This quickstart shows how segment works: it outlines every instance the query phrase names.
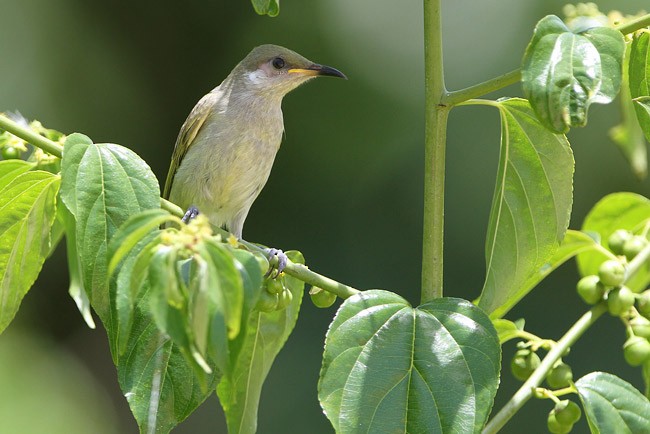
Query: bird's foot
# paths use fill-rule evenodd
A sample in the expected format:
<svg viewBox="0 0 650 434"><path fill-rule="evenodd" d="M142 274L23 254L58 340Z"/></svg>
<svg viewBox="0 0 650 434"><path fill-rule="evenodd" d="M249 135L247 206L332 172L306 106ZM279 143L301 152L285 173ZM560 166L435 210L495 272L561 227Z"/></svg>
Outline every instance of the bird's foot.
<svg viewBox="0 0 650 434"><path fill-rule="evenodd" d="M199 215L199 209L194 206L190 206L187 210L182 218L182 222L186 224L191 220L195 218Z"/></svg>
<svg viewBox="0 0 650 434"><path fill-rule="evenodd" d="M268 259L271 260L276 255L278 260L277 266L271 266L267 272L264 277L270 277L275 278L279 276L281 272L285 269L288 261L288 257L282 250L273 248L264 249L268 256ZM272 274L275 270L275 275Z"/></svg>

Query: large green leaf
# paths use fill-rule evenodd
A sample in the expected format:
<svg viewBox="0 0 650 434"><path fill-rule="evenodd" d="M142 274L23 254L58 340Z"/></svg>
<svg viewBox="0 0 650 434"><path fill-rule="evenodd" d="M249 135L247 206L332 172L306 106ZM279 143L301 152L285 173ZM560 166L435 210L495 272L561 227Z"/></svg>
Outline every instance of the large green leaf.
<svg viewBox="0 0 650 434"><path fill-rule="evenodd" d="M650 140L650 32L646 31L642 31L634 35L633 41L631 45L629 67L629 87L630 95L634 102L635 111L640 125L647 139Z"/></svg>
<svg viewBox="0 0 650 434"><path fill-rule="evenodd" d="M304 290L304 283L290 276L285 276L285 283L293 295L292 302L284 309L267 313L252 310L239 335L230 343L232 366L230 375L224 375L216 389L227 419L229 434L251 434L257 431L257 415L262 386L275 358L285 343L296 323ZM251 279L249 289L245 289L245 306L251 306L259 295L260 269L254 258L240 258ZM287 252L288 259L298 263L305 263L300 252Z"/></svg>
<svg viewBox="0 0 650 434"><path fill-rule="evenodd" d="M0 190L4 189L10 182L14 180L17 176L34 168L35 164L26 162L22 160L16 159L12 159L10 160L4 160L0 161Z"/></svg>
<svg viewBox="0 0 650 434"><path fill-rule="evenodd" d="M502 316L535 286L562 258L553 259L568 226L572 202L572 179L574 164L572 153L568 142L564 136L552 133L543 127L534 115L527 101L520 99L510 99L494 103L500 110L502 127L500 159L495 190L486 239L486 278L478 305L494 318Z"/></svg>
<svg viewBox="0 0 650 434"><path fill-rule="evenodd" d="M606 434L614 433L619 434L637 434L650 432L650 403L647 398L631 385L618 377L604 372L593 372L578 380L575 384L582 402L590 429L593 434L601 433Z"/></svg>
<svg viewBox="0 0 650 434"><path fill-rule="evenodd" d="M604 260L612 258L605 249L608 238L616 229L624 229L639 232L650 220L650 200L640 195L633 193L621 192L623 193L614 193L606 196L597 203L587 215L582 227L582 231L588 234L603 246L602 248L589 250L581 253L576 257L579 271L582 276L597 274L600 265ZM646 264L626 282L627 286L636 291L644 290L650 280L650 266Z"/></svg>
<svg viewBox="0 0 650 434"><path fill-rule="evenodd" d="M280 0L251 0L253 6L256 12L261 15L267 15L271 17L276 17L279 13L279 6Z"/></svg>
<svg viewBox="0 0 650 434"><path fill-rule="evenodd" d="M336 432L347 433L476 433L483 427L493 403L499 382L500 346L496 331L485 313L469 302L460 299L440 298L416 308L411 307L407 301L394 293L378 290L369 290L350 297L341 305L327 334L319 388L319 400Z"/></svg>
<svg viewBox="0 0 650 434"><path fill-rule="evenodd" d="M4 330L14 317L24 296L34 283L50 250L50 230L56 215L56 198L60 183L60 177L43 171L24 171L26 164L3 164L9 162L0 162L0 183L5 184L0 190L0 333ZM8 176L17 175L8 184L1 181Z"/></svg>
<svg viewBox="0 0 650 434"><path fill-rule="evenodd" d="M618 146L628 161L632 170L639 179L644 179L647 174L647 145L644 136L644 132L641 128L637 116L641 119L644 111L638 102L633 101L630 90L629 72L631 67L637 69L640 67L635 59L635 65L630 65L632 42L626 43L625 60L623 67L623 76L620 101L622 120L620 124L613 127L609 130L609 136ZM646 115L647 123L647 133L650 138L650 116ZM642 114L637 114L640 109Z"/></svg>
<svg viewBox="0 0 650 434"><path fill-rule="evenodd" d="M619 31L605 27L594 27L575 32L569 29L557 16L549 15L539 21L523 58L522 75L523 90L538 117L547 128L559 133L566 133L571 126L584 126L587 121L587 111L591 103L605 104L612 101L620 89L622 74L621 68L625 47L623 36Z"/></svg>
<svg viewBox="0 0 650 434"><path fill-rule="evenodd" d="M72 134L66 139L61 166L62 175L61 198L75 218L76 224L76 240L84 286L93 307L110 331L111 325L107 271L107 246L110 239L120 225L132 215L144 210L159 207L159 186L156 178L144 161L131 150L115 144L95 144L86 136L79 134Z"/></svg>

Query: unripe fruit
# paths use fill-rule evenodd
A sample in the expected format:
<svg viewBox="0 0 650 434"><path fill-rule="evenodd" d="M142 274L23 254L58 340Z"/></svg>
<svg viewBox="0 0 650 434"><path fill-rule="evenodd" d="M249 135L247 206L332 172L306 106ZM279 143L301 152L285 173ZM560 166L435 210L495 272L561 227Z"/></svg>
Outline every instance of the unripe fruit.
<svg viewBox="0 0 650 434"><path fill-rule="evenodd" d="M631 232L623 229L620 229L613 232L608 239L608 244L609 248L614 254L619 255L623 255L624 253L623 249L625 242L631 238L632 236Z"/></svg>
<svg viewBox="0 0 650 434"><path fill-rule="evenodd" d="M610 286L614 287L622 285L625 279L626 275L626 270L624 265L620 261L616 260L608 260L603 262L600 266L598 271L598 275L602 284L606 286Z"/></svg>
<svg viewBox="0 0 650 434"><path fill-rule="evenodd" d="M541 361L537 354L528 349L520 349L515 354L511 362L511 370L514 377L521 381L525 381L539 365Z"/></svg>
<svg viewBox="0 0 650 434"><path fill-rule="evenodd" d="M623 286L623 287L613 289L608 294L607 302L609 313L614 316L620 316L624 314L634 305L635 297L633 292L627 287Z"/></svg>
<svg viewBox="0 0 650 434"><path fill-rule="evenodd" d="M552 410L548 415L547 422L547 427L550 433L557 434L567 434L571 432L573 424L565 425L560 423L557 419L555 414Z"/></svg>
<svg viewBox="0 0 650 434"><path fill-rule="evenodd" d="M623 248L623 252L627 259L631 260L646 246L648 242L646 238L642 236L635 235L625 242Z"/></svg>
<svg viewBox="0 0 650 434"><path fill-rule="evenodd" d="M586 303L591 304L595 304L599 302L603 297L605 292L605 288L597 275L590 275L584 277L578 282L577 287L577 291L579 295Z"/></svg>
<svg viewBox="0 0 650 434"><path fill-rule="evenodd" d="M20 153L17 149L12 146L5 146L2 150L2 158L5 160L12 159L16 159L20 158Z"/></svg>
<svg viewBox="0 0 650 434"><path fill-rule="evenodd" d="M650 358L650 342L645 338L634 336L630 336L624 344L623 348L624 352L624 357L627 363L631 366L638 366L642 364Z"/></svg>
<svg viewBox="0 0 650 434"><path fill-rule="evenodd" d="M333 305L336 300L337 296L330 292L318 287L312 286L309 292L309 294L313 304L317 307L322 308L327 308Z"/></svg>
<svg viewBox="0 0 650 434"><path fill-rule="evenodd" d="M650 321L642 316L638 316L631 320L629 324L631 328L634 335L645 338L650 338Z"/></svg>
<svg viewBox="0 0 650 434"><path fill-rule="evenodd" d="M551 370L546 377L546 381L549 386L554 389L558 389L568 387L573 379L572 371L570 366L564 363L560 363Z"/></svg>
<svg viewBox="0 0 650 434"><path fill-rule="evenodd" d="M291 303L293 296L293 295L290 290L286 289L279 294L278 295L279 298L276 310L280 310L284 309Z"/></svg>
<svg viewBox="0 0 650 434"><path fill-rule="evenodd" d="M563 425L572 425L577 422L580 418L582 413L580 408L575 402L568 400L562 400L556 404L553 411L558 422Z"/></svg>
<svg viewBox="0 0 650 434"><path fill-rule="evenodd" d="M645 290L647 291L642 292L637 299L637 309L639 313L648 319L650 319L650 290Z"/></svg>
<svg viewBox="0 0 650 434"><path fill-rule="evenodd" d="M277 309L279 299L278 294L272 294L265 290L260 292L260 296L258 300L256 305L256 309L261 312L271 312Z"/></svg>
<svg viewBox="0 0 650 434"><path fill-rule="evenodd" d="M281 278L270 278L266 280L266 291L271 294L281 294L284 290L284 286Z"/></svg>

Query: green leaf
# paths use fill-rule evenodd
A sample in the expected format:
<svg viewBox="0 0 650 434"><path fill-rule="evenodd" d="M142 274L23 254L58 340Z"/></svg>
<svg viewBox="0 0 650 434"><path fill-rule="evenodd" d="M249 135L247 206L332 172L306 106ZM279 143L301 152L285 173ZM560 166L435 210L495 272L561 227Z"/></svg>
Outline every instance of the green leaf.
<svg viewBox="0 0 650 434"><path fill-rule="evenodd" d="M509 99L494 103L500 110L502 129L500 159L495 190L486 239L486 278L478 305L494 318L502 316L533 288L563 258L553 258L568 227L572 201L572 179L574 163L569 143L563 135L554 134L541 126L526 101L521 99Z"/></svg>
<svg viewBox="0 0 650 434"><path fill-rule="evenodd" d="M56 215L56 198L60 183L60 177L43 171L23 171L25 165L0 165L0 175L10 173L20 173L0 190L0 333L4 330L13 319L23 298L35 281L50 250L50 230Z"/></svg>
<svg viewBox="0 0 650 434"><path fill-rule="evenodd" d="M201 379L197 378L195 372L177 346L161 333L151 319L151 315L147 310L148 302L144 296L136 307L133 324L124 355L119 357L117 367L120 386L138 423L141 432L166 433L190 415L212 392L216 386L219 377L215 374L206 375ZM202 390L201 383L207 383L207 388ZM145 288L143 295L148 294Z"/></svg>
<svg viewBox="0 0 650 434"><path fill-rule="evenodd" d="M35 164L26 162L22 160L16 159L9 160L4 160L0 161L0 191L4 188L19 175L28 171L34 168Z"/></svg>
<svg viewBox="0 0 650 434"><path fill-rule="evenodd" d="M604 372L593 372L578 380L575 384L584 408L591 432L606 434L612 433L621 434L647 433L650 426L650 401L631 385L618 377Z"/></svg>
<svg viewBox="0 0 650 434"><path fill-rule="evenodd" d="M597 203L587 215L581 230L585 233L591 235L602 247L607 247L606 243L610 235L617 229L624 229L639 232L650 219L650 200L638 194L624 192L622 193L614 193L606 196ZM577 257L578 270L582 276L598 274L598 268L603 261L612 258L604 248L598 248L580 253ZM650 281L650 267L646 264L633 276L626 282L626 286L638 292L644 289Z"/></svg>
<svg viewBox="0 0 650 434"><path fill-rule="evenodd" d="M76 219L76 240L84 286L95 310L109 331L112 327L111 323L109 293L107 289L107 246L110 239L117 230L130 216L145 210L160 207L159 186L156 178L144 161L129 149L113 144L95 144L86 136L79 134L72 134L66 139L61 166L62 174L61 198Z"/></svg>
<svg viewBox="0 0 650 434"><path fill-rule="evenodd" d="M165 210L158 208L146 210L130 217L117 231L110 240L107 256L109 261L108 270L109 275L113 273L117 266L132 249L139 242L153 231L158 229L162 225L167 222L178 221L177 217L171 215Z"/></svg>
<svg viewBox="0 0 650 434"><path fill-rule="evenodd" d="M519 333L522 329L514 322L508 320L502 319L493 319L492 322L498 335L499 341L501 345L510 340L518 337Z"/></svg>
<svg viewBox="0 0 650 434"><path fill-rule="evenodd" d="M57 209L59 215L65 227L66 237L66 248L69 276L69 288L68 292L75 303L79 311L89 328L95 329L96 325L92 316L90 302L83 285L83 280L81 276L81 266L79 257L77 252L76 235L76 230L74 217L69 211L65 205L61 205Z"/></svg>
<svg viewBox="0 0 650 434"><path fill-rule="evenodd" d="M319 401L336 432L353 433L386 432L395 433L476 433L483 427L492 406L498 385L501 353L497 333L485 313L469 302L460 299L440 298L416 308L411 307L407 301L393 293L380 290L363 291L349 298L341 305L327 334L319 387Z"/></svg>
<svg viewBox="0 0 650 434"><path fill-rule="evenodd" d="M629 71L629 90L634 106L639 123L647 139L650 140L650 32L646 30L635 33L630 50Z"/></svg>
<svg viewBox="0 0 650 434"><path fill-rule="evenodd" d="M231 343L231 357L233 353L237 356L230 375L224 375L217 388L217 393L225 413L230 434L251 434L257 431L257 415L262 386L275 358L285 343L296 323L304 290L304 283L288 275L285 278L285 283L293 295L292 301L285 309L267 313L252 311L248 317L248 321L239 334ZM247 261L249 273L261 286L261 277L252 262ZM290 251L286 255L294 262L303 262L301 253ZM249 294L246 298L249 304L256 296ZM255 291L259 294L259 285Z"/></svg>
<svg viewBox="0 0 650 434"><path fill-rule="evenodd" d="M279 4L280 0L251 0L254 8L256 12L260 15L267 15L271 17L276 17L279 13Z"/></svg>
<svg viewBox="0 0 650 434"><path fill-rule="evenodd" d="M629 74L630 67L639 68L639 65L630 65L630 60L632 43L626 43L625 60L623 67L623 75L620 100L622 119L622 123L609 129L609 136L618 146L628 161L635 175L640 179L644 179L647 174L647 146L644 137L644 133L640 126L635 112L639 110L638 104L633 101L631 96ZM650 134L650 117L646 116L648 123L647 133Z"/></svg>
<svg viewBox="0 0 650 434"><path fill-rule="evenodd" d="M526 97L544 126L558 133L566 133L571 126L584 126L587 121L587 112L591 103L607 104L613 100L620 88L622 76L622 65L625 47L623 36L619 31L605 27L594 27L573 33L557 16L549 15L539 21L523 58L522 75L522 85Z"/></svg>

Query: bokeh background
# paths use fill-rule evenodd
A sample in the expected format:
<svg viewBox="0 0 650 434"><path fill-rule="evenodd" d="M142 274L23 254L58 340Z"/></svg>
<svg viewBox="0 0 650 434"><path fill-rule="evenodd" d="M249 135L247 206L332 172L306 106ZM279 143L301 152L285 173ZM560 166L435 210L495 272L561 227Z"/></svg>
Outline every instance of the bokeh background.
<svg viewBox="0 0 650 434"><path fill-rule="evenodd" d="M319 79L290 94L284 104L286 135L269 182L252 209L245 227L244 238L285 249L301 249L312 269L359 288L381 288L396 291L414 303L419 299L423 176L423 59L422 5L420 1L358 0L283 1L279 18L257 17L248 0L188 0L183 2L50 0L0 1L0 110L19 110L24 116L66 133L82 132L96 140L124 144L142 155L163 183L177 131L198 98L217 85L252 47L266 42L285 45L313 60L339 68L348 75L349 81ZM68 281L64 251L59 248L26 298L15 321L0 338L0 433L137 433L137 427L120 392L103 330L87 330L67 292ZM480 292L484 275L484 239L498 159L499 122L497 110L479 107L454 109L449 120L447 168L445 295L474 299ZM458 0L443 2L443 26L447 88L456 90L516 68L536 22L547 13L561 14L562 1ZM329 433L333 431L318 405L316 388L325 331L336 310L317 310L306 299L297 327L272 369L262 394L259 433ZM606 132L621 118L617 106L593 106L588 128L572 130L569 136L576 157L575 194L572 228L579 228L588 209L605 194L617 191L648 193L649 181L637 181ZM508 315L510 319L526 317L528 330L555 339L586 309L573 290L577 277L574 262L560 268ZM625 337L622 325L610 317L601 319L573 349L568 360L577 378L593 370L611 371L642 388L640 370L626 367L620 349ZM181 433L226 433L223 414L214 396L174 432ZM543 432L550 402L531 401L505 428L503 433ZM618 9L631 14L648 5L646 1L600 1L601 10ZM495 407L499 408L518 386L506 369ZM491 97L520 95L520 86L512 86ZM505 361L514 353L512 342L504 347ZM588 432L583 419L573 432Z"/></svg>

